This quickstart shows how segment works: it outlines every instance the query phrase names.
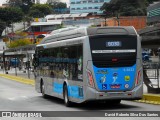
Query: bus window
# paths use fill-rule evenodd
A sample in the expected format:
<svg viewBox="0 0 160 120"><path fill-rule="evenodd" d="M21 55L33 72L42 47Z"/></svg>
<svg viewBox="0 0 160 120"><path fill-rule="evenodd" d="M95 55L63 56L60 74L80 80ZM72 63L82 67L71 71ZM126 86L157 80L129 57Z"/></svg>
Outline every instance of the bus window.
<svg viewBox="0 0 160 120"><path fill-rule="evenodd" d="M35 26L33 27L32 28L32 32L41 32L40 26Z"/></svg>

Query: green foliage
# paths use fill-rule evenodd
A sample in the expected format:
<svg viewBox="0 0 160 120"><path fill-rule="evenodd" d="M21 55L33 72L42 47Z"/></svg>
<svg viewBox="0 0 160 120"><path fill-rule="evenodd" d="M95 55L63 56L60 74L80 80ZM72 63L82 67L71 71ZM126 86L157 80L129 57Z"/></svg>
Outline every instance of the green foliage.
<svg viewBox="0 0 160 120"><path fill-rule="evenodd" d="M141 16L146 15L146 11L147 1L145 0L112 0L108 3L104 3L102 7L101 6L101 10L105 12L107 14L105 15L112 16L117 16L118 14L122 16Z"/></svg>
<svg viewBox="0 0 160 120"><path fill-rule="evenodd" d="M27 45L32 44L30 40L28 39L18 39L20 40L15 40L7 44L7 47L10 48L15 48L20 46L24 46Z"/></svg>
<svg viewBox="0 0 160 120"><path fill-rule="evenodd" d="M67 8L67 4L62 2L53 2L51 5L53 9L62 9Z"/></svg>
<svg viewBox="0 0 160 120"><path fill-rule="evenodd" d="M53 13L56 14L60 14L64 12L68 12L66 11L67 9L67 4L66 3L58 2L54 2L53 4L52 2Z"/></svg>
<svg viewBox="0 0 160 120"><path fill-rule="evenodd" d="M20 8L8 7L6 8L0 8L0 37L2 33L6 26L8 26L12 23L19 22L23 19L23 13Z"/></svg>
<svg viewBox="0 0 160 120"><path fill-rule="evenodd" d="M22 13L28 14L30 8L33 4L32 0L9 0L8 2L10 7L17 7L22 8L20 9L24 12Z"/></svg>
<svg viewBox="0 0 160 120"><path fill-rule="evenodd" d="M51 6L47 4L36 4L32 6L30 10L30 16L35 17L33 18L37 18L44 17L46 15L50 14L52 11Z"/></svg>
<svg viewBox="0 0 160 120"><path fill-rule="evenodd" d="M5 8L0 8L0 19L1 21L5 21L8 25L11 23L13 23L21 21L23 18L23 11L22 13L21 9L12 7L9 7Z"/></svg>

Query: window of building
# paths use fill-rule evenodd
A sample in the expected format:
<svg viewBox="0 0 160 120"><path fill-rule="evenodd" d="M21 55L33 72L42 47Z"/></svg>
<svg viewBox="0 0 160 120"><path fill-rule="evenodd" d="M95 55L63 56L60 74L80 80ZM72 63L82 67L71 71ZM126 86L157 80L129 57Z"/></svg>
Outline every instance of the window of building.
<svg viewBox="0 0 160 120"><path fill-rule="evenodd" d="M88 9L92 9L92 7L88 7Z"/></svg>
<svg viewBox="0 0 160 120"><path fill-rule="evenodd" d="M99 9L99 7L95 7L95 9Z"/></svg>
<svg viewBox="0 0 160 120"><path fill-rule="evenodd" d="M159 32L158 30L157 35L160 36L160 31Z"/></svg>
<svg viewBox="0 0 160 120"><path fill-rule="evenodd" d="M80 8L77 8L77 10L80 10Z"/></svg>
<svg viewBox="0 0 160 120"><path fill-rule="evenodd" d="M98 0L95 0L94 3L98 3Z"/></svg>
<svg viewBox="0 0 160 120"><path fill-rule="evenodd" d="M100 0L100 2L104 2L104 0Z"/></svg>
<svg viewBox="0 0 160 120"><path fill-rule="evenodd" d="M83 1L82 3L87 3L87 1Z"/></svg>
<svg viewBox="0 0 160 120"><path fill-rule="evenodd" d="M88 3L92 3L92 0L89 0Z"/></svg>
<svg viewBox="0 0 160 120"><path fill-rule="evenodd" d="M82 2L79 1L75 3L79 4Z"/></svg>
<svg viewBox="0 0 160 120"><path fill-rule="evenodd" d="M87 7L83 7L83 9L87 9Z"/></svg>
<svg viewBox="0 0 160 120"><path fill-rule="evenodd" d="M75 10L75 8L71 8L71 10Z"/></svg>
<svg viewBox="0 0 160 120"><path fill-rule="evenodd" d="M75 4L75 2L71 2L71 4Z"/></svg>

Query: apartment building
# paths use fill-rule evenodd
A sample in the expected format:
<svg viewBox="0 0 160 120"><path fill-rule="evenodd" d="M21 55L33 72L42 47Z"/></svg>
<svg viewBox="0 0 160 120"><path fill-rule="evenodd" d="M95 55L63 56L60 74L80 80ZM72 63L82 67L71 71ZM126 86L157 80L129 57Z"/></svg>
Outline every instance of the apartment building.
<svg viewBox="0 0 160 120"><path fill-rule="evenodd" d="M104 12L100 11L101 6L105 3L103 2L110 2L110 0L70 0L70 12L71 14L76 13L89 13L100 14Z"/></svg>

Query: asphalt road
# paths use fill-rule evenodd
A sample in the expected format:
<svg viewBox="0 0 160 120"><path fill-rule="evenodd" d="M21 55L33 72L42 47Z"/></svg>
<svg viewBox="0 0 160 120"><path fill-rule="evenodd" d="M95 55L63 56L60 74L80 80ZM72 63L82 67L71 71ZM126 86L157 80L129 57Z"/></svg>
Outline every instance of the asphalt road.
<svg viewBox="0 0 160 120"><path fill-rule="evenodd" d="M40 93L37 93L34 88L34 86L22 84L17 82L8 80L6 79L0 78L0 111L160 111L160 105L154 105L129 101L122 101L120 105L114 106L116 105L107 105L100 103L90 103L84 104L78 105L80 104L74 104L72 107L68 108L64 106L63 100L52 97L50 97L46 99L43 98ZM9 118L12 120L26 120L24 119L31 120L38 120L41 118ZM95 118L84 118L82 119L93 120L97 118ZM98 120L104 119L108 119L108 117L106 118L99 117ZM138 117L135 118L141 120L145 119L146 120L146 118L145 117L141 118L136 118ZM0 118L0 120L8 120L8 118ZM65 118L67 120L71 120L74 119L73 117L71 118ZM126 119L130 119L128 120L136 119L134 118L130 117ZM54 118L55 119L60 120L64 118ZM47 118L48 120L53 119L51 118ZM157 119L157 120L160 118L154 118L154 120ZM125 119L122 117L118 119ZM80 119L81 118L76 118L76 120ZM147 119L151 119L153 118L148 118L147 116ZM115 118L111 118L109 119L113 119ZM42 120L44 119L43 117Z"/></svg>

